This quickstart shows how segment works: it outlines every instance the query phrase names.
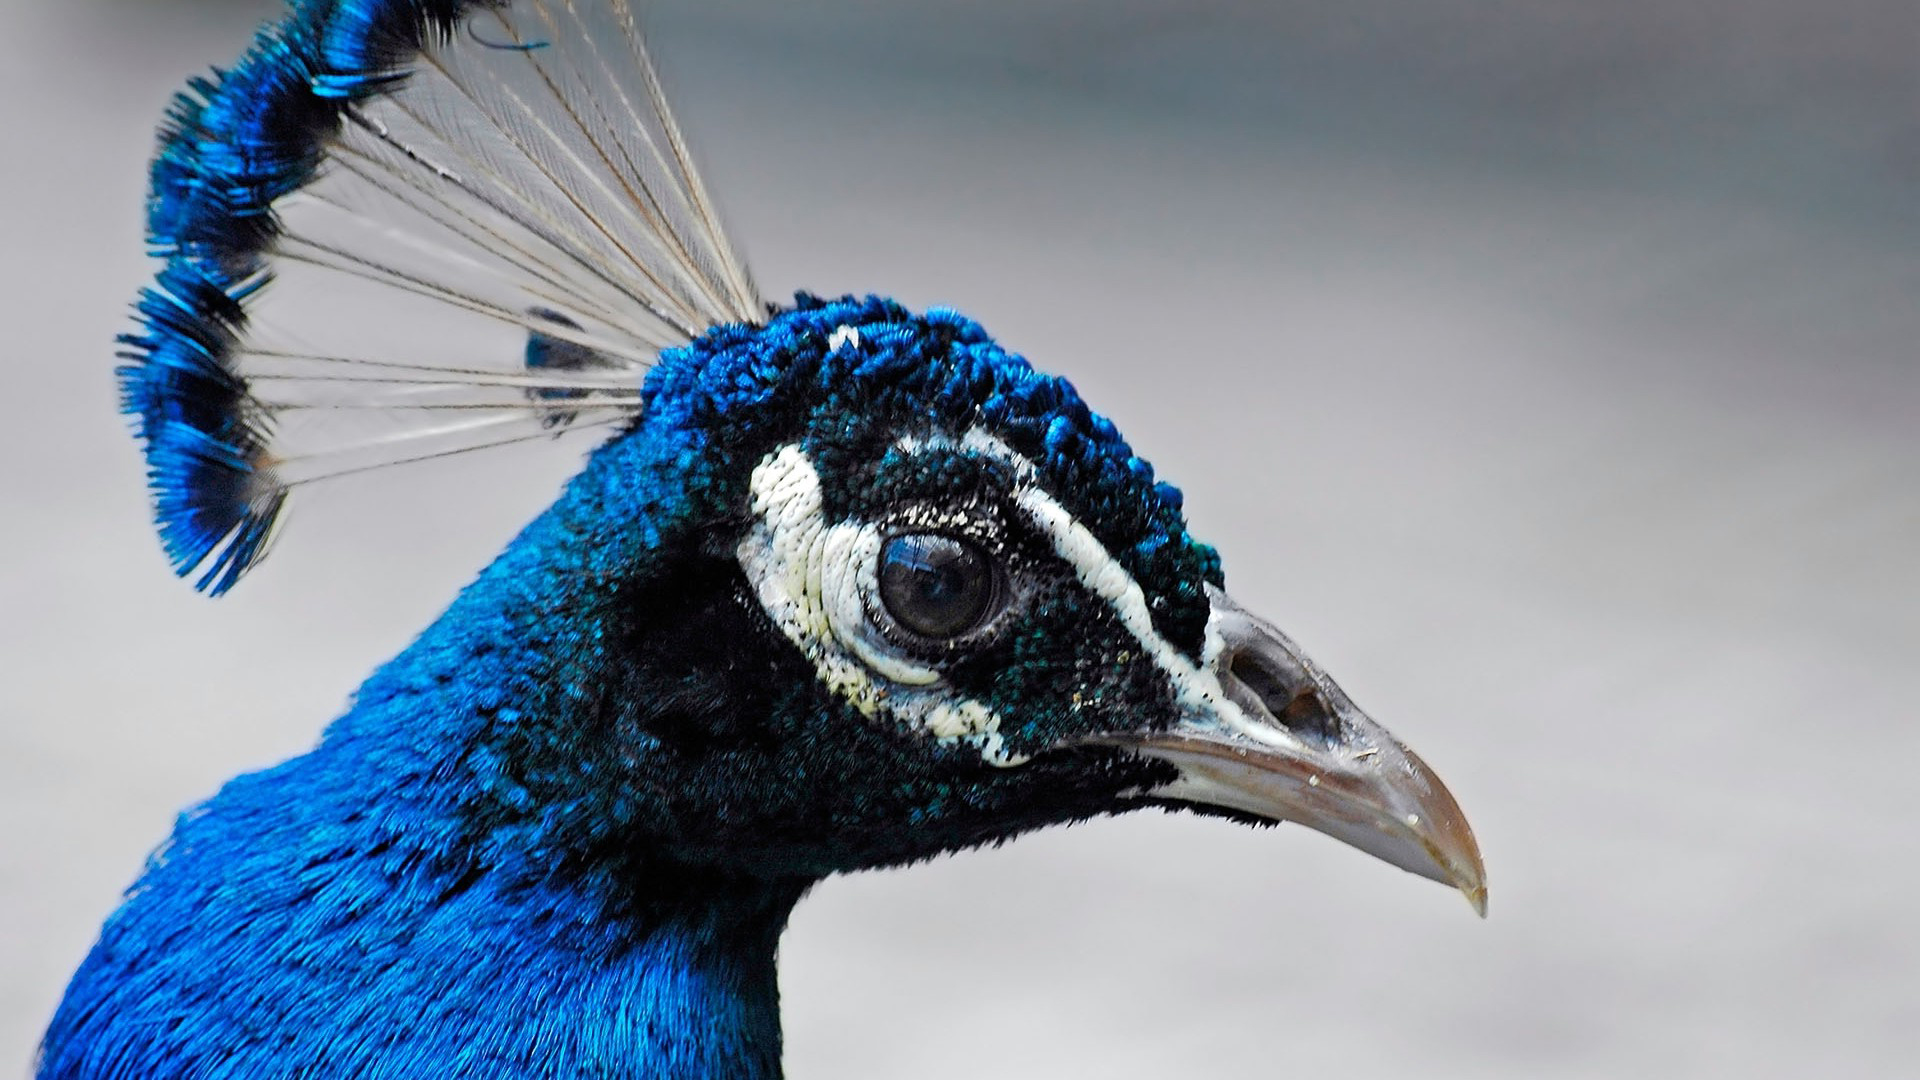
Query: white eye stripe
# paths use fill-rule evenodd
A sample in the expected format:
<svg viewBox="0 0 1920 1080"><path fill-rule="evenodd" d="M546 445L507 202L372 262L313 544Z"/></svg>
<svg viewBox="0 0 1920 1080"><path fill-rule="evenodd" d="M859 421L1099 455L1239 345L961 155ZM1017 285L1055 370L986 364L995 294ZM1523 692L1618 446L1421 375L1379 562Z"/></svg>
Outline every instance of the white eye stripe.
<svg viewBox="0 0 1920 1080"><path fill-rule="evenodd" d="M1017 765L1027 758L1006 752L999 718L986 704L959 696L941 684L939 673L899 655L870 625L868 598L875 596L880 527L849 521L832 525L825 521L818 474L799 446L787 444L758 464L751 478L751 505L757 520L739 546L738 556L762 603L782 632L813 662L823 683L871 717L885 711L939 739L971 741L991 764ZM1142 587L1096 537L1038 483L1038 467L991 434L976 427L959 440L906 438L896 444L905 451L946 447L979 454L1007 465L1014 474L1013 506L1071 568L1082 586L1106 605L1167 680L1178 706L1191 714L1206 715L1277 745L1296 745L1291 736L1270 724L1255 724L1226 696L1215 668L1224 644L1213 619L1209 619L1198 664L1188 658L1157 630Z"/></svg>
<svg viewBox="0 0 1920 1080"><path fill-rule="evenodd" d="M826 523L819 475L799 445L785 445L761 461L750 476L750 507L756 520L737 548L737 556L764 609L782 632L813 664L820 682L870 718L886 713L943 741L969 743L992 765L1014 766L1028 759L1009 752L999 731L1000 719L986 704L962 697L940 684L940 673L899 655L875 631L867 617L869 599L876 594L878 554L882 543L879 525L854 522Z"/></svg>
<svg viewBox="0 0 1920 1080"><path fill-rule="evenodd" d="M883 540L876 528L842 524L828 529L830 541L824 552L822 594L828 603L829 621L836 639L887 680L906 686L929 686L940 681L940 673L885 650L869 631L867 600L878 590L876 569Z"/></svg>
<svg viewBox="0 0 1920 1080"><path fill-rule="evenodd" d="M1180 706L1192 712L1212 716L1237 729L1255 732L1265 741L1297 747L1291 736L1273 725L1253 723L1225 694L1215 667L1225 644L1212 617L1207 622L1199 664L1193 662L1171 644L1153 624L1151 610L1138 583L1093 534L1039 484L1036 464L984 429L973 428L960 441L962 448L1000 460L1013 468L1016 478L1015 502L1024 517L1051 542L1055 553L1072 567L1084 587L1106 602L1137 642L1165 674Z"/></svg>

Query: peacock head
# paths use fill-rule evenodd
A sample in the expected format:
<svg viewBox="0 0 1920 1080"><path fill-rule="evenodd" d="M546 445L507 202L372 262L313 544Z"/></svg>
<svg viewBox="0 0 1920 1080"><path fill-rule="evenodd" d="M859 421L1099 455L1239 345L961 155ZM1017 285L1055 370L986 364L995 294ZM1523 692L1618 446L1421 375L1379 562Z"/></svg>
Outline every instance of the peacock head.
<svg viewBox="0 0 1920 1080"><path fill-rule="evenodd" d="M600 552L631 552L596 572L626 670L605 735L652 785L670 762L669 824L649 823L649 837L671 836L674 858L747 873L809 877L926 857L1061 822L1155 805L1249 820L1300 822L1485 902L1479 858L1459 807L1421 761L1363 713L1284 636L1228 599L1217 552L1187 532L1179 496L1065 380L1037 372L954 311L910 312L888 300L804 297L759 325L726 324L663 356L646 381L638 422L600 450L573 492L591 506L574 517Z"/></svg>
<svg viewBox="0 0 1920 1080"><path fill-rule="evenodd" d="M197 83L174 103L151 177L149 240L166 265L140 299L138 328L123 339L122 400L145 444L157 522L173 567L219 594L261 560L287 495L302 484L499 444L619 426L557 503L416 647L364 690L352 726L387 694L439 693L455 725L482 721L447 737L477 781L483 836L528 838L517 850L627 851L732 873L806 880L999 840L1044 825L1152 805L1309 826L1485 902L1480 859L1459 808L1422 762L1364 714L1283 635L1229 599L1216 552L1188 534L1179 497L1064 380L1038 373L954 312L913 313L886 299L808 298L770 310L722 226L665 101L628 3L304 3L262 35L234 72ZM381 719L413 740L418 709ZM379 298L386 317L362 316L356 298Z"/></svg>

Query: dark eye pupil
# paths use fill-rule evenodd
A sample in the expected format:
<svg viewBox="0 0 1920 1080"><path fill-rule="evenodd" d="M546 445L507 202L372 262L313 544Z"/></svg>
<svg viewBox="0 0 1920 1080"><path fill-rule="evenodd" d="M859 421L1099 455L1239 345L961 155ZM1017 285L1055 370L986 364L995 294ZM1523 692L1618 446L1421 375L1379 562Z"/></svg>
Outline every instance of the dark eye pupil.
<svg viewBox="0 0 1920 1080"><path fill-rule="evenodd" d="M907 629L926 638L949 639L974 629L986 616L996 590L992 563L987 555L969 542L938 534L910 534L889 538L881 551L879 573L879 595L889 614Z"/></svg>

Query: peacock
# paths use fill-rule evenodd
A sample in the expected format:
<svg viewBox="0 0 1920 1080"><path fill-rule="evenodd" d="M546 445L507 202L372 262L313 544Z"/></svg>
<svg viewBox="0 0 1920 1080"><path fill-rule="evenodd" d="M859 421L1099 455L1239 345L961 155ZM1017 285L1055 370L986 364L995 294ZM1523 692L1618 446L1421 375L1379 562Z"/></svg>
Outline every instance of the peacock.
<svg viewBox="0 0 1920 1080"><path fill-rule="evenodd" d="M853 294L764 302L724 230L667 104L629 0L295 0L233 67L196 80L172 102L151 170L147 230L160 267L121 343L122 405L144 447L158 534L175 571L219 595L261 562L296 489L365 471L511 443L601 435L564 491L403 652L371 675L309 753L234 780L178 818L75 974L42 1042L36 1069L44 1080L181 1077L774 1078L782 1069L775 949L793 907L821 879L991 844L1049 825L1151 807L1310 827L1486 904L1482 862L1464 816L1441 782L1279 631L1229 598L1218 554L1187 531L1180 496L1066 380L1037 371L964 314Z"/></svg>

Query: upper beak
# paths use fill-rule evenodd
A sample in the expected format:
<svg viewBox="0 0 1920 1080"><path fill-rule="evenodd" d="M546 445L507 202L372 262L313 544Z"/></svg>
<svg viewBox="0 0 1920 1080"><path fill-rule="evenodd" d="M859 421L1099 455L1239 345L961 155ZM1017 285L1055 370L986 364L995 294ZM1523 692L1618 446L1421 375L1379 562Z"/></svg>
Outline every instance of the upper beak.
<svg viewBox="0 0 1920 1080"><path fill-rule="evenodd" d="M1219 590L1210 590L1209 638L1218 642L1208 659L1226 702L1202 714L1189 715L1169 729L1102 736L1096 741L1169 762L1181 771L1177 780L1149 793L1154 797L1234 810L1275 821L1291 821L1306 825L1418 875L1457 887L1484 918L1487 899L1484 869L1474 836L1455 799L1422 760L1364 713L1279 630L1245 611Z"/></svg>

